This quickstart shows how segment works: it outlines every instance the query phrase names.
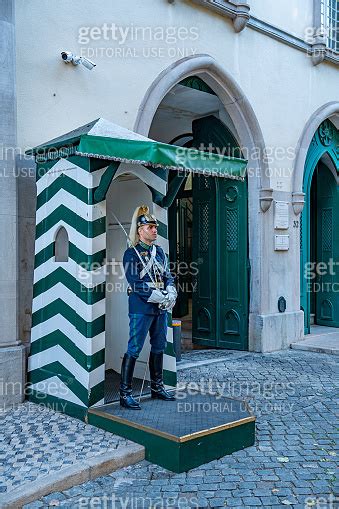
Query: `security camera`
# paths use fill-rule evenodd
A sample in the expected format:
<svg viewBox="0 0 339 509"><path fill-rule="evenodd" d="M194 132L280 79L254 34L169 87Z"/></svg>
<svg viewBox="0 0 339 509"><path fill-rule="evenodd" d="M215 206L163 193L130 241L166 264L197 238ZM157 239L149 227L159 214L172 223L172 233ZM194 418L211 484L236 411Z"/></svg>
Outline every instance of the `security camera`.
<svg viewBox="0 0 339 509"><path fill-rule="evenodd" d="M81 64L88 69L91 70L97 65L92 61L90 60L85 57L80 57L68 51L62 51L61 54L62 60L66 63L70 63L71 61L74 66Z"/></svg>
<svg viewBox="0 0 339 509"><path fill-rule="evenodd" d="M64 62L67 63L72 62L73 58L73 53L68 51L62 51L61 54L61 56Z"/></svg>
<svg viewBox="0 0 339 509"><path fill-rule="evenodd" d="M90 70L91 70L97 65L92 61L90 60L85 57L80 57L81 64L85 67Z"/></svg>
<svg viewBox="0 0 339 509"><path fill-rule="evenodd" d="M71 52L67 51L64 51L60 53L63 60L66 63L70 63L71 61L74 66L79 65L81 62L81 57L79 57L75 55Z"/></svg>

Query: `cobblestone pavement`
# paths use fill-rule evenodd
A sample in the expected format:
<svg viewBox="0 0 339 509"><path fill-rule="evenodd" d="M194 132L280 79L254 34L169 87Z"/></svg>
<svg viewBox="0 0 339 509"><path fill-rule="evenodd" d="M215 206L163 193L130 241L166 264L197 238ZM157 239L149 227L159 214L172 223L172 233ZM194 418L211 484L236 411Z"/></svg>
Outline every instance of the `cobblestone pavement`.
<svg viewBox="0 0 339 509"><path fill-rule="evenodd" d="M233 356L236 353L240 353L235 351L215 349L207 350L198 350L183 352L181 357L183 361L193 362L205 360L216 360L221 357ZM241 355L246 355L243 351Z"/></svg>
<svg viewBox="0 0 339 509"><path fill-rule="evenodd" d="M30 482L78 462L97 455L114 450L121 445L131 444L127 440L84 423L79 420L30 402L26 402L0 414L0 494L12 492L17 487Z"/></svg>
<svg viewBox="0 0 339 509"><path fill-rule="evenodd" d="M338 380L335 357L329 355L289 350L270 354L245 354L221 363L180 371L179 376L181 383L193 381L206 387L213 380L214 388L219 383L219 392L228 396L242 397L248 401L257 417L256 425L257 433L255 445L181 474L175 474L146 461L120 470L60 493L53 493L34 503L26 505L25 509L55 506L71 508L98 507L107 509L120 507L136 509L142 508L199 507L229 507L250 508L255 507L332 508L337 507L334 497L336 490L335 484L336 450L338 434L335 413L335 394Z"/></svg>

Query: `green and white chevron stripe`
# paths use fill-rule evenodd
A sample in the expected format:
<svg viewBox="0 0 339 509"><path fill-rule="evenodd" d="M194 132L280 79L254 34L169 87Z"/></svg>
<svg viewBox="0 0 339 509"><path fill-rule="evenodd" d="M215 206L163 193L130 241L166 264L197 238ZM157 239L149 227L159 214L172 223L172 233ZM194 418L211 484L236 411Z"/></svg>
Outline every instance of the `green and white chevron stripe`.
<svg viewBox="0 0 339 509"><path fill-rule="evenodd" d="M42 395L48 400L63 402L84 409L104 403L105 353L105 294L106 224L106 200L95 204L94 193L106 168L90 172L90 159L71 156L53 163L38 166L37 195L35 258L31 342L28 370L28 378L33 396L39 395L39 400L43 403ZM168 314L168 343L164 358L164 382L171 387L176 384L176 367L170 314ZM61 226L65 227L69 240L69 261L57 263L54 258L54 245L56 234ZM158 170L153 172L139 166L141 179L148 185L165 194L167 187L166 173ZM167 210L155 204L153 209L160 223L158 242L168 255Z"/></svg>
<svg viewBox="0 0 339 509"><path fill-rule="evenodd" d="M35 254L31 343L28 371L30 386L34 393L44 394L87 409L90 405L103 403L105 367L104 363L105 333L105 272L103 264L106 257L106 222L105 201L95 204L93 195L105 169L89 172L89 160L72 157L67 160L61 159L52 166L44 174L40 166L37 171L43 175L37 180L37 200ZM66 228L69 240L69 262L55 262L54 257L54 243L57 232L62 225Z"/></svg>

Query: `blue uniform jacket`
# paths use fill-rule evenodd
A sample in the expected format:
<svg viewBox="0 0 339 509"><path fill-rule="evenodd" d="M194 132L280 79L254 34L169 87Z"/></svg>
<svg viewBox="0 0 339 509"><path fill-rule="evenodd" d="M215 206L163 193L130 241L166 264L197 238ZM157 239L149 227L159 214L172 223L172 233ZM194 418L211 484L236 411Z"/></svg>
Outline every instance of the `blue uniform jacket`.
<svg viewBox="0 0 339 509"><path fill-rule="evenodd" d="M123 264L126 278L132 291L129 296L129 313L138 313L155 315L165 313L168 311L160 309L158 303L147 302L151 295L153 290L147 283L153 284L149 275L147 272L142 279L140 274L143 269L143 265L132 246L125 251L123 258ZM156 244L156 252L155 259L162 265L164 269L160 279L163 283L164 289L168 286L174 286L174 278L166 268L166 256L162 248ZM135 246L146 265L150 255L150 251L152 247L139 243ZM153 279L156 280L153 269L152 272Z"/></svg>

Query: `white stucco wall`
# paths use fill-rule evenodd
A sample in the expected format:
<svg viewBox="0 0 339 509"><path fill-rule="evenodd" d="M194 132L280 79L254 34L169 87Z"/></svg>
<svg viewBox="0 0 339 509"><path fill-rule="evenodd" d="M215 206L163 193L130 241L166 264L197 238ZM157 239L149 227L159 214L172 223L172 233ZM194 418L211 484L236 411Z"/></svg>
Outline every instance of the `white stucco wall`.
<svg viewBox="0 0 339 509"><path fill-rule="evenodd" d="M273 3L272 0L249 0L251 14L256 17L272 24L303 39L305 36L305 31L310 27L314 27L313 14L313 4L314 0L275 0Z"/></svg>
<svg viewBox="0 0 339 509"><path fill-rule="evenodd" d="M209 54L236 80L254 109L268 147L282 147L283 151L293 151L306 122L315 110L325 103L338 98L337 67L326 62L315 68L305 54L248 28L238 35L234 33L231 21L186 2L177 2L173 5L152 0L135 0L131 11L123 0L109 1L93 1L75 0L71 3L62 0L56 4L53 0L16 1L18 144L23 147L35 145L101 116L129 128L133 127L140 104L148 88L161 72L185 54ZM187 37L191 39L174 44L161 40L132 40L128 36L125 44L101 38L85 44L79 43L79 30L83 27L101 27L105 24L115 24L117 31L141 27L152 30L152 37L169 27L181 27L181 38ZM82 66L65 65L59 55L63 49L92 56L97 65L91 72ZM280 180L279 176L271 181L274 187L281 190L290 190L289 179ZM291 166L291 161L286 157L270 166L278 168ZM143 57L152 47L157 56ZM301 0L294 0L295 8L301 10ZM125 56L119 56L115 51L125 51ZM100 37L98 30L93 36ZM133 53L127 54L127 47Z"/></svg>

